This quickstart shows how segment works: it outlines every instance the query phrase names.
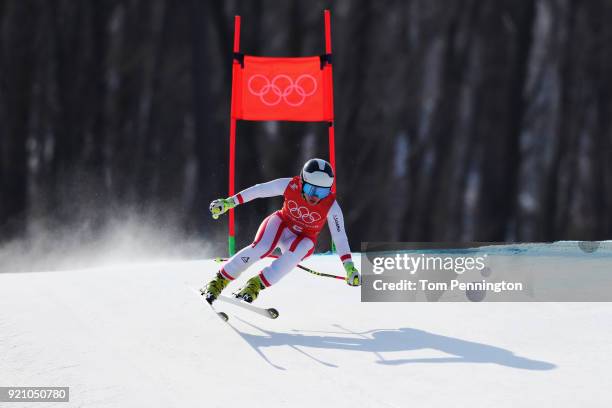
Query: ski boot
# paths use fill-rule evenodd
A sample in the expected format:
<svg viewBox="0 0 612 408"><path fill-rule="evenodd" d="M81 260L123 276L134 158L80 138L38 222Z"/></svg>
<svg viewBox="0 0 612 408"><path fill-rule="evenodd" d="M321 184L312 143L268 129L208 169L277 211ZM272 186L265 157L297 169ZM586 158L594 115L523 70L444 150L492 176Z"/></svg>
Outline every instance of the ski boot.
<svg viewBox="0 0 612 408"><path fill-rule="evenodd" d="M220 294L223 289L228 285L230 281L221 275L221 273L217 273L216 277L207 284L205 288L201 288L200 291L205 298L208 303L212 305L212 304L217 298Z"/></svg>
<svg viewBox="0 0 612 408"><path fill-rule="evenodd" d="M258 296L260 290L265 289L265 286L261 280L259 276L255 276L248 280L246 285L242 288L238 294L236 294L236 297L241 299L248 303L252 303Z"/></svg>

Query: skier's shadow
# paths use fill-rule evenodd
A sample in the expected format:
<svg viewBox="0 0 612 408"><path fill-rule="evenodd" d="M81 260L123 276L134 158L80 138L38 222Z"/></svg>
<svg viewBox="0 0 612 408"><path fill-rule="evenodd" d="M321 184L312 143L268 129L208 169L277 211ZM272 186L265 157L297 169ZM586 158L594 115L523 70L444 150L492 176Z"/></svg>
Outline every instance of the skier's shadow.
<svg viewBox="0 0 612 408"><path fill-rule="evenodd" d="M342 330L338 332L307 332L296 330L292 333L275 332L263 329L243 320L238 318L242 322L260 331L263 335L257 335L243 332L233 327L247 343L267 362L274 367L280 369L284 368L274 364L267 358L262 349L267 347L288 346L305 355L319 363L329 367L337 367L336 365L323 361L302 350L301 348L314 348L359 351L373 353L377 358L376 364L395 365L423 363L489 363L514 368L530 370L551 370L556 368L555 364L543 361L534 360L519 356L508 350L495 346L439 335L422 330L410 328L388 329L379 329L362 332L354 332L343 328L339 325L334 326ZM416 350L433 349L449 355L444 357L387 359L383 357L380 353Z"/></svg>

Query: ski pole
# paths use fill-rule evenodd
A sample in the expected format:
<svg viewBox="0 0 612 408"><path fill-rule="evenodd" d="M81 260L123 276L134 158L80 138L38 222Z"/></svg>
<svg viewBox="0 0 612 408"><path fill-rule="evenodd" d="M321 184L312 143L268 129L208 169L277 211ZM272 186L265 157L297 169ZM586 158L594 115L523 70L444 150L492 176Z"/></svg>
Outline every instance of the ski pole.
<svg viewBox="0 0 612 408"><path fill-rule="evenodd" d="M338 279L345 281L346 279L347 278L337 275L329 274L315 271L311 269L298 264L297 267L310 273L318 276L327 277Z"/></svg>
<svg viewBox="0 0 612 408"><path fill-rule="evenodd" d="M328 277L346 281L346 278L342 276L324 273L316 271L302 265L298 264L297 267L307 272L317 276ZM213 260L218 263L222 262L227 261L228 258L224 258L218 257ZM276 255L270 255L267 257L272 258L278 258L278 256Z"/></svg>

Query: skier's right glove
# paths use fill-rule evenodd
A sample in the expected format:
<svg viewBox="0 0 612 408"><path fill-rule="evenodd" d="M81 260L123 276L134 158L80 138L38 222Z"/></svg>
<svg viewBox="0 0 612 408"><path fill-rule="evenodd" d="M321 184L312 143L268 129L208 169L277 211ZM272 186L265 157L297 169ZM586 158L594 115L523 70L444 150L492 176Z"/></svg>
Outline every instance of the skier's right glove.
<svg viewBox="0 0 612 408"><path fill-rule="evenodd" d="M347 276L346 281L348 285L353 286L360 286L360 277L359 273L357 269L352 261L347 261L343 263Z"/></svg>
<svg viewBox="0 0 612 408"><path fill-rule="evenodd" d="M220 215L226 212L230 209L236 206L234 199L230 197L226 199L217 199L211 202L209 208L213 219L218 219Z"/></svg>

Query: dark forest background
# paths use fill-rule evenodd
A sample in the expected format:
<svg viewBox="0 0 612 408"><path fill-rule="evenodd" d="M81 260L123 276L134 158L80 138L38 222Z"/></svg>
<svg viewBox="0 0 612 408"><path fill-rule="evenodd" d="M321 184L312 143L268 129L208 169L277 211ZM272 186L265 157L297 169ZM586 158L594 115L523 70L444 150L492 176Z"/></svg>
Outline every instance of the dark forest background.
<svg viewBox="0 0 612 408"><path fill-rule="evenodd" d="M612 29L612 0L441 0L363 1L35 0L0 0L0 239L6 242L50 231L59 239L73 228L93 236L129 213L181 237L203 239L225 248L226 221L213 221L208 214L208 204L213 198L226 197L233 15L242 15L241 49L248 54L276 56L320 55L324 49L323 9L331 8L336 122L338 191L353 249L362 241L534 241L603 239L612 237ZM238 124L237 188L298 173L304 160L314 156L327 157L327 125L273 122ZM251 203L237 210L238 246L249 242L263 216L280 205L278 198Z"/></svg>

